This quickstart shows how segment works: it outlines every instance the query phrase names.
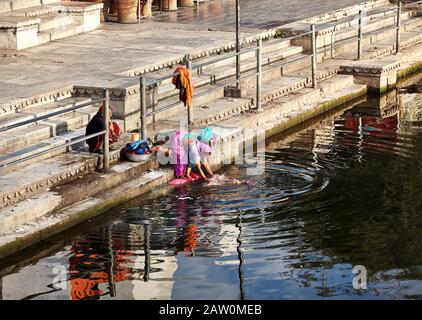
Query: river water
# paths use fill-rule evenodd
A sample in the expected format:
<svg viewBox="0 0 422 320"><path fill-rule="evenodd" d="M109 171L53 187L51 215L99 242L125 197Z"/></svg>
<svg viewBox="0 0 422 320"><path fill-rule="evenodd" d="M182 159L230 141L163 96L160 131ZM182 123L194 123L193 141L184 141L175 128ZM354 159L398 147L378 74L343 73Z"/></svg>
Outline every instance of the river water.
<svg viewBox="0 0 422 320"><path fill-rule="evenodd" d="M0 298L5 299L313 299L422 299L422 98L417 85L391 93L381 99L371 99L343 107L281 135L273 137L266 142L265 173L257 176L246 176L247 165L232 165L221 170L225 175L254 181L251 185L206 187L198 184L176 189L163 197L166 188L135 200L53 238L49 241L16 257L6 259L0 263ZM354 266L364 266L367 272L367 288L353 288Z"/></svg>

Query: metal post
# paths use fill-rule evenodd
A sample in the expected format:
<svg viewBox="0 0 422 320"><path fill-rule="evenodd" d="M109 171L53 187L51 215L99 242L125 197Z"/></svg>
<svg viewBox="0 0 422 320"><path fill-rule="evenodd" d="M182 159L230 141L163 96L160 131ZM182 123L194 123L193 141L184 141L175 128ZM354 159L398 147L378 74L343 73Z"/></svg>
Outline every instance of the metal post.
<svg viewBox="0 0 422 320"><path fill-rule="evenodd" d="M188 125L189 125L193 124L193 105L187 107L188 115ZM187 61L187 67L189 71L190 73L191 71L192 65L191 61Z"/></svg>
<svg viewBox="0 0 422 320"><path fill-rule="evenodd" d="M236 59L236 80L240 79L241 70L240 69L240 54L239 56L240 48L240 0L236 0L236 54L237 52ZM236 88L240 90L240 82L239 80L236 84Z"/></svg>
<svg viewBox="0 0 422 320"><path fill-rule="evenodd" d="M401 9L402 9L401 5L401 1L398 1L397 12L397 21L396 38L396 54L399 53L400 49L400 43L401 39L400 37L401 19Z"/></svg>
<svg viewBox="0 0 422 320"><path fill-rule="evenodd" d="M358 48L357 58L359 61L362 57L362 10L359 10L358 28Z"/></svg>
<svg viewBox="0 0 422 320"><path fill-rule="evenodd" d="M257 53L256 51L257 59L257 66L256 87L256 106L255 106L257 110L261 110L261 99L262 79L262 39L258 39L257 42Z"/></svg>
<svg viewBox="0 0 422 320"><path fill-rule="evenodd" d="M147 118L146 97L146 85L145 76L141 76L140 79L140 101L141 107L140 105L141 113L141 138L144 140L148 139L147 138Z"/></svg>
<svg viewBox="0 0 422 320"><path fill-rule="evenodd" d="M108 171L110 167L109 158L110 160L109 153L109 136L110 114L109 103L110 99L109 96L109 92L108 88L103 90L104 104L104 126L105 132L103 142L103 169L104 171Z"/></svg>
<svg viewBox="0 0 422 320"><path fill-rule="evenodd" d="M331 34L331 42L330 55L333 60L334 57L334 49L335 37L336 27L335 25Z"/></svg>
<svg viewBox="0 0 422 320"><path fill-rule="evenodd" d="M312 86L313 88L317 88L316 71L317 58L316 41L316 35L315 24L312 24L311 27L312 34L311 36L312 56Z"/></svg>
<svg viewBox="0 0 422 320"><path fill-rule="evenodd" d="M141 15L141 0L138 0L138 23L140 23Z"/></svg>

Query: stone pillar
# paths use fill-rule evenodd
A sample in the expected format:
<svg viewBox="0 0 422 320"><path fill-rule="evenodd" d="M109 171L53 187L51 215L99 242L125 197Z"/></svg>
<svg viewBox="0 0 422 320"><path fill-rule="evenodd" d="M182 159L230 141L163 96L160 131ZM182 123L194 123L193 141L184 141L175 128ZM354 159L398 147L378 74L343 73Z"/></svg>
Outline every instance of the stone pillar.
<svg viewBox="0 0 422 320"><path fill-rule="evenodd" d="M162 10L170 11L174 11L177 10L177 0L163 0L162 3L163 3L163 7Z"/></svg>
<svg viewBox="0 0 422 320"><path fill-rule="evenodd" d="M144 17L151 17L152 15L152 0L144 0L144 4L142 6L141 15Z"/></svg>
<svg viewBox="0 0 422 320"><path fill-rule="evenodd" d="M128 81L118 81L120 80L112 81L103 85L99 82L95 83L95 80L90 81L90 80L84 82L88 83L91 82L92 84L85 85L85 84L74 86L74 96L96 98L102 97L103 88L108 88L110 92L110 106L114 119L124 120L124 131L131 131L140 127L140 102L139 79L132 79Z"/></svg>
<svg viewBox="0 0 422 320"><path fill-rule="evenodd" d="M194 0L178 0L178 6L183 7L189 7L194 6Z"/></svg>
<svg viewBox="0 0 422 320"><path fill-rule="evenodd" d="M369 60L367 61L359 61L346 65L340 66L339 74L346 74L354 76L354 83L359 84L367 85L369 93L380 94L393 88L396 86L397 78L397 70L400 65L400 61L393 61Z"/></svg>

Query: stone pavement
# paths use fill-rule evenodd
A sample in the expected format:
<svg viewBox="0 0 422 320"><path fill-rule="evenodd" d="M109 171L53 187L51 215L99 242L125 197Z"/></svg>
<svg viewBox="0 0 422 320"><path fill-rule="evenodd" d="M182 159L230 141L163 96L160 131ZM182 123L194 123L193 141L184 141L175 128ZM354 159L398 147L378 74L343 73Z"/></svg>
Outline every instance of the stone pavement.
<svg viewBox="0 0 422 320"><path fill-rule="evenodd" d="M113 75L146 65L153 64L182 57L187 53L215 46L222 46L234 39L231 33L215 31L175 32L167 27L160 28L155 24L146 24L122 25L110 23L112 24L105 24L98 30L25 50L15 55L0 55L0 105L14 99L39 94L60 88L66 85L72 85L79 81L87 78L106 79Z"/></svg>
<svg viewBox="0 0 422 320"><path fill-rule="evenodd" d="M364 2L360 0L264 0L240 0L241 24L241 28L266 29L273 28L285 24L301 20L332 11L355 5ZM161 13L155 20L164 22L196 24L210 28L214 30L233 30L235 26L235 0L208 0L207 5L200 4L199 6L179 8L177 11Z"/></svg>
<svg viewBox="0 0 422 320"><path fill-rule="evenodd" d="M181 8L176 12L165 13L153 19L143 20L141 24L127 25L111 23L104 24L98 30L22 51L15 55L0 52L0 104L58 89L67 85L72 85L83 79L89 78L106 79L113 75L154 63L179 58L190 52L212 47L222 46L234 40L233 32L221 31L226 24L230 27L230 21L234 17L232 8L235 1L214 0L199 5L199 13L197 8ZM280 25L288 21L297 20L324 12L363 2L362 0L317 0L313 1L273 0L241 0L243 26L253 28L267 28L271 26ZM208 24L214 27L214 31L209 30ZM250 32L244 32L242 36L250 35Z"/></svg>

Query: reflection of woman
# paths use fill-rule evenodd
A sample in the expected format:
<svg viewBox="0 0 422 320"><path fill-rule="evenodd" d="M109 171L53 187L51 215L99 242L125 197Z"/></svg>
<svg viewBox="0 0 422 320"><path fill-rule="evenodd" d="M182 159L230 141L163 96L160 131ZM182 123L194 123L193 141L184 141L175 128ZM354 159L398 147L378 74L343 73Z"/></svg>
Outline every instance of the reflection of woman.
<svg viewBox="0 0 422 320"><path fill-rule="evenodd" d="M91 120L88 124L86 130L86 135L94 134L102 131L105 129L104 112L104 106L101 106L95 116ZM117 123L111 121L112 113L110 109L109 130L109 142L110 148L113 143L118 141L118 139L122 132L120 128ZM86 141L89 146L89 152L94 153L103 153L102 149L104 136L100 135L89 139Z"/></svg>

